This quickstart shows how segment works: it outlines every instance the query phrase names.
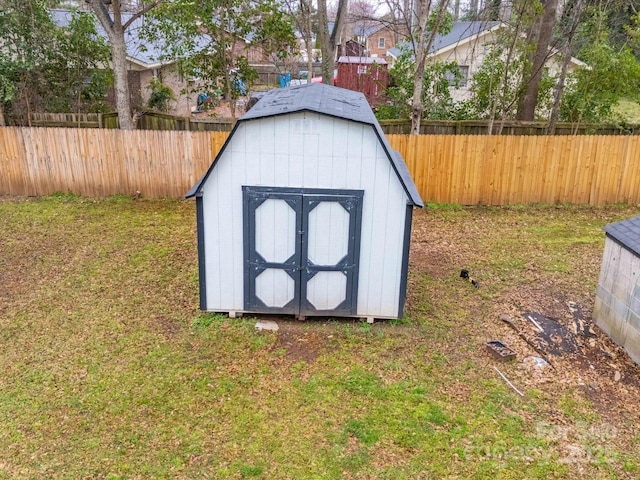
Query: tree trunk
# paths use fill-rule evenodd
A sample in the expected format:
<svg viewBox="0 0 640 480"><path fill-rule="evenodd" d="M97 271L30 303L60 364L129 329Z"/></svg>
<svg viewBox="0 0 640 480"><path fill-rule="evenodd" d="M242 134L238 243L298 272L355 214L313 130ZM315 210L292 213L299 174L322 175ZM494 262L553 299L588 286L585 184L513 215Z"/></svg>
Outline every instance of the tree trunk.
<svg viewBox="0 0 640 480"><path fill-rule="evenodd" d="M333 65L330 71L329 85L333 85L335 76L334 71L336 67L335 60L336 59L338 43L342 40L346 40L343 35L349 7L349 0L339 0L338 3L336 15L333 32L331 33L330 40L331 47L333 54L332 61L333 59ZM346 47L346 42L344 42L344 46ZM324 75L323 80L324 82Z"/></svg>
<svg viewBox="0 0 640 480"><path fill-rule="evenodd" d="M331 47L330 35L328 29L327 5L325 0L318 0L319 32L320 45L322 54L322 81L326 84L333 84L334 55L333 50ZM334 32L335 30L335 23L334 25Z"/></svg>
<svg viewBox="0 0 640 480"><path fill-rule="evenodd" d="M489 0L487 7L486 18L490 21L499 21L501 18L501 0Z"/></svg>
<svg viewBox="0 0 640 480"><path fill-rule="evenodd" d="M527 89L525 94L518 106L518 112L516 117L518 120L533 121L535 117L535 111L538 101L539 89L544 67L549 54L549 48L555 20L558 0L546 0L544 3L544 12L537 37L536 42L536 49L532 60L531 73L531 77L527 85Z"/></svg>
<svg viewBox="0 0 640 480"><path fill-rule="evenodd" d="M304 26L302 30L307 51L307 67L308 71L307 78L307 83L310 83L313 76L313 52L312 37L311 0L300 0L300 6L303 17L302 22Z"/></svg>
<svg viewBox="0 0 640 480"><path fill-rule="evenodd" d="M470 0L469 5L469 15L472 20L477 20L478 18L478 4L479 4L478 0Z"/></svg>
<svg viewBox="0 0 640 480"><path fill-rule="evenodd" d="M125 43L124 36L125 29L122 23L119 1L109 2L113 8L113 19L111 16L104 0L89 0L89 4L94 13L102 25L107 34L111 48L112 60L112 66L114 77L114 88L116 100L116 108L118 115L119 129L130 130L135 128L131 108Z"/></svg>
<svg viewBox="0 0 640 480"><path fill-rule="evenodd" d="M116 109L118 113L119 128L125 130L135 129L135 125L133 124L131 107L127 65L126 60L126 51L124 41L124 36L120 37L116 34L111 40L112 50L112 59L114 78L114 86L116 101Z"/></svg>
<svg viewBox="0 0 640 480"><path fill-rule="evenodd" d="M112 59L114 74L114 86L116 98L116 107L118 114L120 129L127 130L131 130L137 128L133 121L129 90L126 48L124 38L124 28L123 28L119 1L112 2L113 8L113 26L110 38L112 50Z"/></svg>
<svg viewBox="0 0 640 480"><path fill-rule="evenodd" d="M337 59L338 61L340 56L346 56L347 54L346 49L347 45L346 38L346 25L347 24L343 23L341 29L340 35L336 42L339 42L340 47L340 51L338 57L337 55Z"/></svg>
<svg viewBox="0 0 640 480"><path fill-rule="evenodd" d="M333 86L335 63L336 49L343 23L345 22L348 8L348 0L339 0L337 8L333 31L329 34L328 28L327 5L326 0L318 0L319 32L322 54L322 73L323 83Z"/></svg>
<svg viewBox="0 0 640 480"><path fill-rule="evenodd" d="M85 0L100 22L109 39L112 56L112 65L114 76L114 87L116 99L116 107L120 129L130 130L136 127L132 112L128 79L127 58L124 35L125 30L138 18L157 6L162 0L144 3L139 3L138 8L123 26L121 14L121 3L103 0ZM111 17L107 4L111 5L113 10L113 18Z"/></svg>
<svg viewBox="0 0 640 480"><path fill-rule="evenodd" d="M311 83L313 75L313 48L307 48L307 71L308 69L307 78L307 83ZM307 45L311 45L312 43L312 38L310 35L309 37L305 39L306 46Z"/></svg>
<svg viewBox="0 0 640 480"><path fill-rule="evenodd" d="M6 121L4 111L4 102L2 101L0 101L0 127L2 127L6 126Z"/></svg>
<svg viewBox="0 0 640 480"><path fill-rule="evenodd" d="M419 135L420 129L421 120L424 109L422 92L424 87L424 77L423 73L425 68L426 58L425 45L426 29L429 12L427 8L426 12L420 11L416 12L417 22L417 42L415 54L416 61L415 74L413 85L414 91L413 91L411 115L411 126L410 135Z"/></svg>
<svg viewBox="0 0 640 480"><path fill-rule="evenodd" d="M441 0L438 6L438 10L434 27L432 31L427 31L427 28L431 11L431 0L416 3L417 33L417 43L415 51L416 67L414 81L414 89L412 101L411 118L411 126L410 135L418 135L420 132L420 125L424 110L423 97L422 93L424 88L424 74L427 56L447 11L448 4L448 0Z"/></svg>
<svg viewBox="0 0 640 480"><path fill-rule="evenodd" d="M553 105L550 113L549 120L546 131L547 136L552 133L558 118L560 105L564 91L568 67L571 57L573 43L582 11L583 0L577 0L573 9L573 17L569 31L566 37L566 43L563 49L563 61L555 92Z"/></svg>

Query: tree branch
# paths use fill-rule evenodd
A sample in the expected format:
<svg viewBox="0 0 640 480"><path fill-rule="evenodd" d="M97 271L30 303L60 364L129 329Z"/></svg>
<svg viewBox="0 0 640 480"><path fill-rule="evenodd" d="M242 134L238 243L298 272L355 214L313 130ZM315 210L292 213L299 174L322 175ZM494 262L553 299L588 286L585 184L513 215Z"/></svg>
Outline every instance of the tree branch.
<svg viewBox="0 0 640 480"><path fill-rule="evenodd" d="M140 10L132 15L128 21L123 25L123 30L125 30L136 20L164 1L162 0L157 0L147 4Z"/></svg>
<svg viewBox="0 0 640 480"><path fill-rule="evenodd" d="M109 35L110 37L114 32L113 27L114 23L104 2L100 0L88 0L89 5L98 19Z"/></svg>

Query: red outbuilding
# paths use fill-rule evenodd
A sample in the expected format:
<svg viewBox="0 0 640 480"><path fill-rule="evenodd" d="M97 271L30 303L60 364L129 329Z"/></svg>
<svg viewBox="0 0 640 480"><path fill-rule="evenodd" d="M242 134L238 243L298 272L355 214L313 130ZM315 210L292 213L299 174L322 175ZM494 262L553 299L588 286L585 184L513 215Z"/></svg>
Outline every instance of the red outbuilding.
<svg viewBox="0 0 640 480"><path fill-rule="evenodd" d="M338 61L337 86L339 87L363 93L370 105L375 105L384 101L383 96L388 83L388 64L383 58L371 57L341 56Z"/></svg>

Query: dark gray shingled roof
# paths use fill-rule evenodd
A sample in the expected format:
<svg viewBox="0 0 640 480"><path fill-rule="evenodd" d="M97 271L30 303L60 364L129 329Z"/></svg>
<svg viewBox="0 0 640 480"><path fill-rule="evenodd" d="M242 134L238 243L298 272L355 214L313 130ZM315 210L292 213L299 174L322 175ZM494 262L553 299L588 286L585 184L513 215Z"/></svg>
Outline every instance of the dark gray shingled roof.
<svg viewBox="0 0 640 480"><path fill-rule="evenodd" d="M400 154L391 148L389 143L364 95L360 93L328 85L316 83L312 83L280 89L275 89L268 92L246 113L237 122L227 141L232 137L238 125L242 122L268 117L308 111L371 125L385 149L388 157L412 204L416 206L423 207L423 202ZM218 156L207 172L192 188L186 195L187 198L197 195L202 185L215 165L228 143L225 143Z"/></svg>
<svg viewBox="0 0 640 480"><path fill-rule="evenodd" d="M623 246L637 255L640 256L640 216L604 226L604 230L607 235L615 240Z"/></svg>

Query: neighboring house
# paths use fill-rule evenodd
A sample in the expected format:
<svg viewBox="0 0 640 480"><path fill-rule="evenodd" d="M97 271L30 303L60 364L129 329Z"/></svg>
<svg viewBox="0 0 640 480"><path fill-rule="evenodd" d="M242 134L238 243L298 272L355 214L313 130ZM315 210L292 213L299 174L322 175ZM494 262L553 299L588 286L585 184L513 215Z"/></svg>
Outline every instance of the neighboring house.
<svg viewBox="0 0 640 480"><path fill-rule="evenodd" d="M455 22L451 31L445 35L437 35L429 52L429 57L437 59L447 63L455 61L458 65L462 79L456 80L453 74L450 81L452 97L454 101L461 101L469 99L471 95L470 86L470 81L475 73L480 69L486 56L490 53L492 44L496 39L496 32L505 25L501 22L489 21L472 21L468 22ZM557 51L552 51L552 57L547 65L551 74L558 74L560 67ZM401 47L387 50L389 64L393 64L401 53ZM586 66L582 61L572 57L569 67L570 72L578 66Z"/></svg>
<svg viewBox="0 0 640 480"><path fill-rule="evenodd" d="M125 33L127 56L128 77L132 108L139 108L145 105L150 95L149 84L153 78L158 78L172 89L176 97L172 112L178 115L188 116L197 102L197 93L182 93L182 89L187 89L188 83L178 72L175 60L156 60L162 56L162 50L156 46L141 39L139 33L144 21L144 17L140 17L134 21ZM67 25L73 16L70 10L53 9L51 15L55 23L62 27ZM96 21L97 29L100 36L108 39L107 35L101 25ZM115 101L113 92L109 92L107 101L115 108ZM130 18L131 14L123 13L123 23Z"/></svg>
<svg viewBox="0 0 640 480"><path fill-rule="evenodd" d="M354 35L357 40L365 46L368 56L375 57L386 58L388 50L407 40L406 28L399 25L381 22L375 22L374 24L365 26L354 25Z"/></svg>
<svg viewBox="0 0 640 480"><path fill-rule="evenodd" d="M140 33L146 18L138 17L125 33L125 39L127 55L128 76L132 108L142 108L147 102L151 93L148 87L153 78L158 78L172 89L176 98L171 113L182 116L188 116L196 109L198 92L190 93L189 89L193 89L193 82L197 83L197 79L189 81L180 74L177 67L177 59L169 59L159 60L163 55L163 50L161 46L149 43L141 38ZM250 46L250 39L243 39L234 44L234 53L245 55L251 65L270 63L270 59L265 55L261 48ZM51 15L55 23L61 27L68 25L72 17L72 11L60 9L51 9ZM205 48L208 42L207 36L203 34L198 41L199 47ZM96 19L98 34L108 40L107 34ZM108 94L107 102L115 109L115 100L113 91ZM129 13L122 13L124 23L133 15Z"/></svg>
<svg viewBox="0 0 640 480"><path fill-rule="evenodd" d="M389 23L382 20L357 20L346 24L343 32L349 46L350 41L354 44L353 49L357 48L360 51L346 52L344 56L362 56L384 58L386 59L388 49L394 47L407 40L408 37L406 28L401 25ZM329 33L332 33L334 26L334 22L328 22ZM337 42L341 45L344 37L340 36ZM338 47L337 59L343 55ZM359 48L354 46L359 44Z"/></svg>
<svg viewBox="0 0 640 480"><path fill-rule="evenodd" d="M366 51L365 46L361 44L354 40L347 40L344 46L344 50L342 43L337 46L336 58L335 61L339 61L339 58L343 56L354 57L366 57Z"/></svg>

